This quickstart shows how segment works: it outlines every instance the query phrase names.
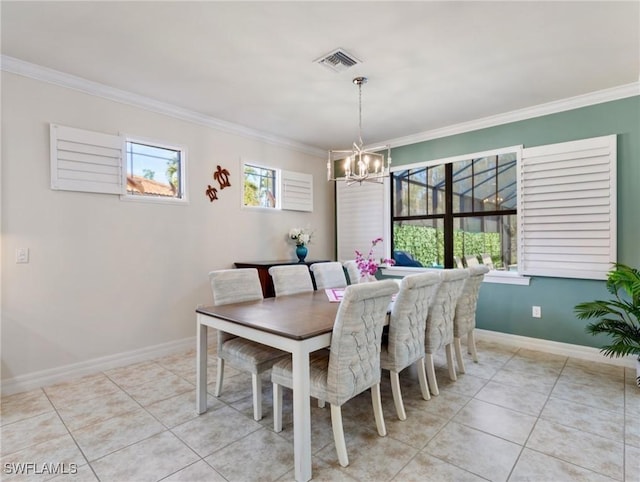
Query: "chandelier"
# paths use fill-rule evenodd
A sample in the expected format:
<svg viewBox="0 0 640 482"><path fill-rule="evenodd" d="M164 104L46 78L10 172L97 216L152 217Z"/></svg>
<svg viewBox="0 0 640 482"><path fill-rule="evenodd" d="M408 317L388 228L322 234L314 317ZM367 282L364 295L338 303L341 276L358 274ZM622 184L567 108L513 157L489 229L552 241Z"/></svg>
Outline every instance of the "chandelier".
<svg viewBox="0 0 640 482"><path fill-rule="evenodd" d="M355 77L352 82L358 86L359 102L359 122L358 141L353 143L352 148L347 150L329 150L327 165L327 173L328 181L346 181L347 185L365 182L373 182L384 183L384 178L388 176L391 162L390 151L390 145L386 145L367 148L363 148L362 131L362 85L368 82L366 77ZM343 168L340 176L336 177L334 171L336 163ZM384 151L386 149L386 164Z"/></svg>

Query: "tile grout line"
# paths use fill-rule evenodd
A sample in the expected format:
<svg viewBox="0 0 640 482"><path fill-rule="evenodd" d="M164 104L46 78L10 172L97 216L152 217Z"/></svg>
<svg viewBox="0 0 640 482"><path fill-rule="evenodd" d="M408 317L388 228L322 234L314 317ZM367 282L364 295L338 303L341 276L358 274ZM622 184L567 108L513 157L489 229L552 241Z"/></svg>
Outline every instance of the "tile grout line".
<svg viewBox="0 0 640 482"><path fill-rule="evenodd" d="M516 459L511 468L506 480L510 479L522 457L525 448L532 451L554 459L593 474L604 475L594 470L540 451L527 446L536 428L541 420L548 420L542 417L543 412L552 399L574 403L585 407L599 409L597 407L579 402L575 402L570 399L559 398L553 395L553 391L557 388L563 375L572 377L564 371L570 367L570 357L565 357L562 367L556 377L552 387L546 395L544 403L538 413L535 417L535 421ZM422 448L418 449L414 455L394 474L389 476L389 480L397 480L398 475L403 470L423 452L427 445L447 427L452 423L460 423L453 420L459 413L467 407L472 400L477 400L520 413L518 410L513 409L475 398L492 381L499 384L502 383L495 381L495 377L506 367L509 362L515 359L522 350L520 347L504 361L499 361L496 365L496 369L492 375L488 378L479 377L471 374L468 375L485 381L483 386L470 396L452 389L451 393L470 398L464 403L447 419L445 424L439 429L429 438ZM177 435L172 430L181 424L176 425L171 428L139 402L125 389L117 383L104 372L100 372L130 399L134 401L138 407L143 409L145 413L149 415L161 425L164 429L141 440L120 448L95 460L100 460L105 457L119 451L156 436L165 432L169 432L189 448L196 456L196 460L173 472L164 476L159 480L163 480L201 461L202 461L219 475L224 478L214 467L209 464L193 449ZM627 383L626 368L623 377L623 418L624 424L622 436L623 453L622 464L623 481L627 478L626 468L626 455L627 439L626 424L632 416L627 413L627 409L630 405L630 400L629 395L633 394L632 385ZM62 423L91 470L98 481L100 480L91 463L82 449L69 427L62 418L58 410L45 390L41 387L40 389L58 418ZM240 409L230 403L237 404L241 399L230 402L217 399L222 403L219 408L225 406L230 408L239 414L253 420ZM484 479L483 477L455 464L431 455L428 451L424 453L441 461L444 463L470 474L473 474ZM165 366L160 362L153 360L157 364L168 371L193 385L186 377ZM250 433L243 436L240 440L248 437L261 429L269 431L268 425L259 423L260 426ZM512 443L514 442L478 429L468 427L472 429ZM175 394L159 401L169 400L172 398L180 396L188 392L184 392L179 394ZM284 480L288 471L281 474L277 480ZM237 440L228 444L218 449L222 450L237 442ZM522 388L516 385L502 384L506 387ZM403 444L407 443L394 437L389 437ZM20 420L25 420L42 414L32 415ZM317 452L325 449L330 443L316 451ZM591 434L604 438L608 438L596 433ZM567 427L580 431L580 429L567 425ZM348 471L341 471L341 473L346 474L351 476ZM197 418L195 417L184 422L186 423ZM282 437L286 442L291 443L287 438ZM612 439L619 443L621 439ZM340 470L340 466L332 468ZM600 409L604 411L611 411L607 409ZM208 397L214 396L208 393ZM314 458L318 456L311 454ZM559 425L565 425L560 422ZM206 457L218 451L217 450ZM11 422L8 426L15 422Z"/></svg>
<svg viewBox="0 0 640 482"><path fill-rule="evenodd" d="M95 460L99 460L107 456L115 453L119 451L132 446L156 436L162 433L167 432L174 436L192 452L199 458L192 463L180 468L174 472L163 477L158 480L162 480L200 461L201 461L210 466L199 453L198 453L169 427L164 423L137 400L123 387L105 373L103 374L111 381L130 397L136 404L161 425L165 428L164 432L159 432L123 447L103 456ZM176 374L156 361L152 361L159 366L166 369L175 375L190 383L190 381L180 375ZM168 398L152 402L154 403L163 401L180 396L188 392L184 392ZM222 476L218 471L211 467L215 472ZM175 426L183 425L181 423ZM188 421L183 422L187 423Z"/></svg>
<svg viewBox="0 0 640 482"><path fill-rule="evenodd" d="M487 379L483 387L470 397L468 401L464 404L454 413L449 417L444 425L434 433L434 434L424 445L394 476L391 480L394 480L401 471L405 468L420 454L424 451L429 443L433 440L451 423L458 423L453 421L453 418L465 408L486 385L486 384L490 382L495 374L491 378ZM450 465L485 480L489 480L484 477L456 464L434 455L427 451L426 454L441 461L446 464ZM501 365L501 369L515 354L515 352L509 359ZM455 394L466 396L456 392L454 391ZM468 426L473 430L481 431ZM436 396L432 394L431 397ZM424 402L428 403L430 400ZM465 426L467 425L461 424L461 425ZM496 435L488 434L494 436Z"/></svg>
<svg viewBox="0 0 640 482"><path fill-rule="evenodd" d="M533 433L548 402L554 389L555 388L562 373L567 364L569 357L566 357L562 368L558 374L555 381L548 394L546 400L542 406L530 431L528 435L523 444L519 454L507 478L507 482L510 479L525 449L531 450L527 445ZM518 352L521 350L519 348Z"/></svg>
<svg viewBox="0 0 640 482"><path fill-rule="evenodd" d="M88 467L96 478L96 480L101 481L91 464L86 454L69 428L60 414L57 408L51 400L49 396L43 388L42 390L49 402L52 406L57 416L67 431L67 432L72 439L78 450L84 458Z"/></svg>

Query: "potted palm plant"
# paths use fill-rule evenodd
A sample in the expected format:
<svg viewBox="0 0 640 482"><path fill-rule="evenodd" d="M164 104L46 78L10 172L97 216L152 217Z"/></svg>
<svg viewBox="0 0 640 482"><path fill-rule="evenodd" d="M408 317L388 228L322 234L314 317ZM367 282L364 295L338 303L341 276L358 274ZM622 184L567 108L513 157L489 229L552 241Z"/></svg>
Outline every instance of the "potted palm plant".
<svg viewBox="0 0 640 482"><path fill-rule="evenodd" d="M609 335L612 339L610 344L603 346L601 350L605 356L618 357L632 355L636 356L636 384L640 388L640 270L620 263L615 263L613 269L608 273L606 287L613 296L611 300L598 300L580 303L574 307L578 319L599 319L591 323L586 327L586 331L594 335L602 333Z"/></svg>

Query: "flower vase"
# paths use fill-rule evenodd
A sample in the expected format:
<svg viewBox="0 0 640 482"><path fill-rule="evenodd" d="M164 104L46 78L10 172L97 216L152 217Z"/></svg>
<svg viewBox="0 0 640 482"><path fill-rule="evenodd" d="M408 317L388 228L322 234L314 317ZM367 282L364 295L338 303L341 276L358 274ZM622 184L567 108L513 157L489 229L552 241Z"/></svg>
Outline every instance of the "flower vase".
<svg viewBox="0 0 640 482"><path fill-rule="evenodd" d="M306 257L308 253L308 250L306 246L302 245L298 245L296 248L296 255L298 258L300 263L304 262Z"/></svg>
<svg viewBox="0 0 640 482"><path fill-rule="evenodd" d="M361 275L358 282L359 283L364 283L368 282L377 281L376 276L366 273Z"/></svg>

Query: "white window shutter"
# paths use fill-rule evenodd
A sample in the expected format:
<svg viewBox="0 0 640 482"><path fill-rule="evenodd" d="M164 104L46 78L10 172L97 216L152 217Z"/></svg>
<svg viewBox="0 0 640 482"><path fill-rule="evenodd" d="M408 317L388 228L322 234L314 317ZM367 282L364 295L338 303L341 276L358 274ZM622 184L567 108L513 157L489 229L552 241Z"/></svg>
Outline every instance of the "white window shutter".
<svg viewBox="0 0 640 482"><path fill-rule="evenodd" d="M336 181L336 213L337 235L337 259L343 261L355 259L355 250L360 251L366 256L370 249L372 240L383 236L383 242L377 246L374 252L375 259L388 256L389 233L387 212L388 200L388 182L386 178L384 183L375 182L349 185L345 182Z"/></svg>
<svg viewBox="0 0 640 482"><path fill-rule="evenodd" d="M126 194L126 170L124 162L125 142L124 137L50 124L51 176L51 189L114 194L121 195Z"/></svg>
<svg viewBox="0 0 640 482"><path fill-rule="evenodd" d="M519 253L518 268L520 273L530 275L604 280L616 259L617 228L616 223L616 135L524 149L520 173L521 177L518 208L519 226Z"/></svg>
<svg viewBox="0 0 640 482"><path fill-rule="evenodd" d="M282 171L281 176L282 195L281 198L281 208L285 210L306 211L313 212L313 176L309 174L286 171Z"/></svg>

